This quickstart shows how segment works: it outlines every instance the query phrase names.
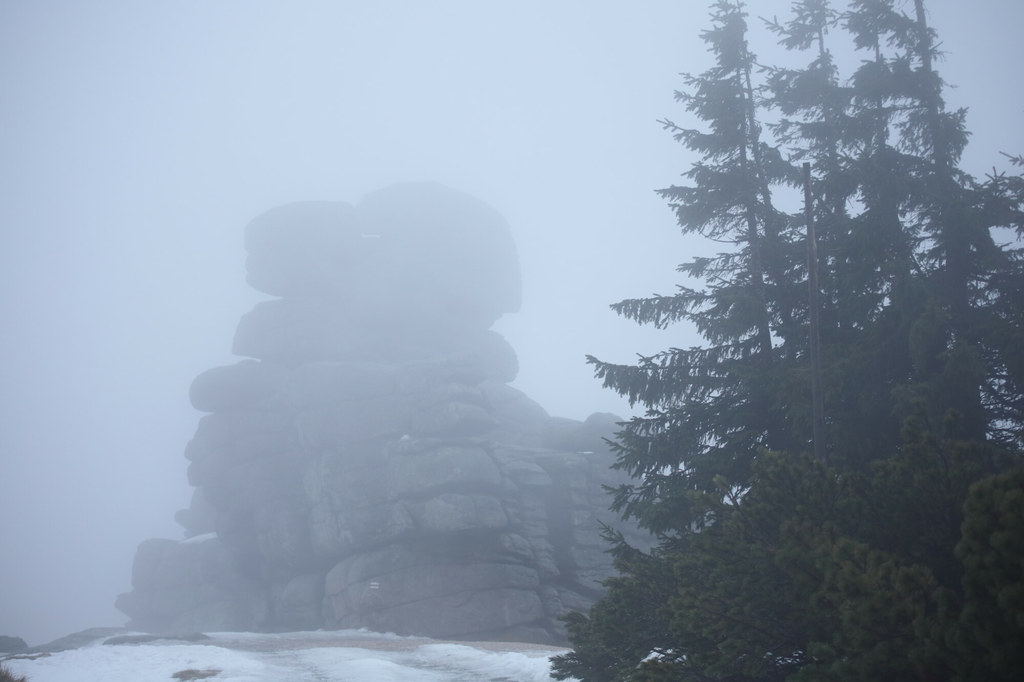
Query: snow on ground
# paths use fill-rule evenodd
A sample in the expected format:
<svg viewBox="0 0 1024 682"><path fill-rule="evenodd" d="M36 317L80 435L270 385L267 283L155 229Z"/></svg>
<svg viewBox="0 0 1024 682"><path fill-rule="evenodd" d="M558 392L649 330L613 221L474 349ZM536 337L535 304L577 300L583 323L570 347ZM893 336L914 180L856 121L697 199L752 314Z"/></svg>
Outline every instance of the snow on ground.
<svg viewBox="0 0 1024 682"><path fill-rule="evenodd" d="M54 653L10 658L3 662L12 673L28 676L29 682L80 682L91 680L106 682L168 682L203 679L213 682L303 682L307 681L358 682L547 682L551 680L549 657L564 650L520 643L458 643L349 630L334 632L323 631L285 634L213 633L206 639L194 642L159 640L144 643L104 644L105 637L79 648Z"/></svg>

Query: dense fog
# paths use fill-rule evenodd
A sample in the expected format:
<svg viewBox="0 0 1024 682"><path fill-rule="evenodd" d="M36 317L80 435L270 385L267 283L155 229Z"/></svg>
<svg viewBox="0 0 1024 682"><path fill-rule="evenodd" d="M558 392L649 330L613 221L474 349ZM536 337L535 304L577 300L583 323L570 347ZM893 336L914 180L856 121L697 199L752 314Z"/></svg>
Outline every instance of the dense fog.
<svg viewBox="0 0 1024 682"><path fill-rule="evenodd" d="M672 292L675 266L706 245L680 238L671 213L652 190L674 183L693 161L656 122L663 117L686 121L672 91L682 87L679 72L701 72L710 62L697 36L707 23L704 3L660 0L630 5L614 2L364 2L67 2L44 0L0 5L0 222L4 238L0 256L0 529L0 632L38 643L83 627L123 623L113 597L129 589L132 555L143 538L182 536L172 514L189 502L183 452L200 416L188 403L189 384L202 370L234 361L230 347L238 318L266 296L245 285L243 228L252 217L285 202L315 199L356 203L367 193L397 181L434 180L470 194L493 206L509 222L519 254L523 285L521 310L495 323L518 353L520 370L515 384L553 414L580 419L597 410L627 415L630 406L594 381L585 354L628 362L637 354L699 341L689 329L643 330L609 312L608 303L632 296ZM1024 103L1018 70L1024 59L1019 33L1024 10L1017 0L989 0L969 6L949 0L927 2L947 58L937 68L952 85L949 106L969 106L966 169L979 174L1004 161L997 152L1024 153Z"/></svg>

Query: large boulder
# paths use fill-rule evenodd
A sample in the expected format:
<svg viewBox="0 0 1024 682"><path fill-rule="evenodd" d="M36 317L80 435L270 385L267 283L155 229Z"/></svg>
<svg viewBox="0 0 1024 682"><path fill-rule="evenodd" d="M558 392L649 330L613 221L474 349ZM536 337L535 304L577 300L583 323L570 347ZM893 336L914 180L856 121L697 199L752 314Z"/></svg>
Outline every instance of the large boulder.
<svg viewBox="0 0 1024 682"><path fill-rule="evenodd" d="M344 202L306 201L292 203L269 210L251 221L245 231L247 281L255 289L276 296L297 296L356 289L364 267L364 239L354 207Z"/></svg>
<svg viewBox="0 0 1024 682"><path fill-rule="evenodd" d="M220 412L250 408L271 397L280 389L283 373L280 369L271 364L257 362L253 360L244 360L233 365L213 368L202 373L193 380L189 395L192 405L198 410L205 412Z"/></svg>
<svg viewBox="0 0 1024 682"><path fill-rule="evenodd" d="M493 208L469 195L432 183L402 183L368 194L358 206L358 212L375 248L367 264L379 275L377 297L386 307L393 308L397 304L406 311L415 311L426 319L452 318L471 321L486 329L503 314L518 311L520 306L520 278L517 254L508 223Z"/></svg>
<svg viewBox="0 0 1024 682"><path fill-rule="evenodd" d="M212 534L183 541L152 539L140 544L135 557L132 574L133 591L118 597L116 607L132 617L129 628L162 633L208 630L227 631L257 630L267 625L267 615L259 580L244 571L235 557Z"/></svg>
<svg viewBox="0 0 1024 682"><path fill-rule="evenodd" d="M523 565L501 550L499 535L477 543L434 541L396 545L358 554L340 562L327 574L325 582L325 615L328 625L334 627L365 627L402 634L429 634L437 638L499 637L516 628L546 629L546 614L538 592L540 578L535 569Z"/></svg>
<svg viewBox="0 0 1024 682"><path fill-rule="evenodd" d="M519 265L509 226L495 210L471 196L434 183L404 183L368 194L358 206L337 202L314 201L293 203L270 210L254 219L246 228L247 280L255 288L271 295L296 298L327 295L356 316L386 320L398 317L468 321L485 329L504 313L517 311L520 304Z"/></svg>

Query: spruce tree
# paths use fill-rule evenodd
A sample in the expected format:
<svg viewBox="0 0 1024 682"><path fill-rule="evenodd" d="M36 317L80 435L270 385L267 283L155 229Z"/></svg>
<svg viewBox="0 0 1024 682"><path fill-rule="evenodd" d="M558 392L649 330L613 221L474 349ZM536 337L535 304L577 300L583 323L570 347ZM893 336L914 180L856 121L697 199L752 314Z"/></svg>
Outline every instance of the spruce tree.
<svg viewBox="0 0 1024 682"><path fill-rule="evenodd" d="M629 367L589 358L603 383L648 410L625 424L617 439L618 464L636 480L614 492L614 506L656 533L661 542L646 555L612 538L619 574L590 613L567 619L574 651L554 660L555 675L589 680L944 680L1009 679L1019 658L1009 640L1024 625L1024 609L1011 601L1024 590L1012 534L1019 531L1024 413L1024 254L1013 238L1024 236L1024 176L999 171L979 182L957 165L967 137L965 112L946 110L924 1L852 0L841 9L824 0L796 0L789 20L764 22L784 47L810 56L802 70L760 66L749 50L743 3L723 0L712 4L711 28L702 34L716 60L712 70L684 80L687 91L676 96L702 128L665 123L678 141L702 158L684 175L688 183L662 190L683 229L729 247L717 256L693 259L678 268L694 282L671 295L625 300L612 308L642 324L692 323L707 341L701 348L670 348ZM811 458L810 382L803 211L777 208L778 189L797 184L801 162L813 164L812 214L819 237L822 351L828 463ZM832 56L844 37L864 59L844 78Z"/></svg>
<svg viewBox="0 0 1024 682"><path fill-rule="evenodd" d="M695 258L678 269L688 277L708 281L708 287L698 290L681 285L673 295L624 300L612 306L616 312L639 323L663 327L681 321L691 322L709 343L701 348L671 348L628 367L588 357L604 384L648 408L644 416L633 419L619 437L619 464L638 480L618 491L615 506L659 533L702 523L702 495L714 491L713 477L725 473L731 480L744 481L755 454L761 449L791 446L784 406L776 398L778 372L773 337L788 332L796 306L792 277L794 247L786 218L772 203L772 186L793 181L793 169L761 138L762 126L757 116L759 91L753 82L757 63L746 42L747 21L740 2L722 0L712 5L711 28L701 35L716 59L716 65L703 74L683 78L688 89L676 97L707 129L684 128L667 119L663 123L683 145L703 157L684 175L691 184L670 187L659 192L670 204L684 233L696 233L731 248L715 256ZM680 452L687 453L687 466L680 466Z"/></svg>
<svg viewBox="0 0 1024 682"><path fill-rule="evenodd" d="M771 129L791 160L812 163L813 214L818 244L822 339L825 357L826 406L830 416L827 439L831 460L850 462L868 454L893 448L900 419L892 414L888 391L908 377L910 360L902 341L904 323L894 313L892 305L908 288L909 275L914 267L911 237L899 221L899 187L905 184L905 161L889 143L890 122L881 97L866 97L853 81L842 81L829 45L844 18L827 0L807 0L794 3L793 18L784 24L775 21L768 25L786 49L810 52L810 63L803 69L768 68L769 105L781 116ZM801 352L802 336L793 338L794 353ZM878 65L869 61L862 68L871 73Z"/></svg>

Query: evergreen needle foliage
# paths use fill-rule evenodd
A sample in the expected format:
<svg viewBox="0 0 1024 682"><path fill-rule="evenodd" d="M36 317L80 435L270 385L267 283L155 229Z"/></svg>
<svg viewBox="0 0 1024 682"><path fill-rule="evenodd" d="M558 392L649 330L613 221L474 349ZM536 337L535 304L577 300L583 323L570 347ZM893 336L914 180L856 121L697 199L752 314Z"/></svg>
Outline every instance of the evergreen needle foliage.
<svg viewBox="0 0 1024 682"><path fill-rule="evenodd" d="M805 68L765 65L749 48L750 17L739 0L719 0L711 6L710 27L701 34L716 62L707 72L687 77L677 98L692 126L663 121L675 139L699 157L678 185L661 190L683 230L723 245L719 254L691 259L678 268L688 281L673 294L617 302L613 310L643 325L693 324L706 343L696 348L671 348L627 366L589 358L603 384L647 410L623 425L614 445L620 467L634 480L614 491L613 507L655 533L659 543L647 554L609 537L619 573L592 612L566 618L574 650L553 660L556 676L594 682L626 680L1016 680L1024 668L1024 331L1024 158L1009 156L1010 170L977 180L958 166L968 135L965 112L947 110L924 0L795 0L787 17L756 22L786 49L805 56ZM803 162L812 164L811 213L817 234L824 441L814 457L809 328L807 221L804 207L779 201L801 189ZM856 50L856 68L842 74L834 54Z"/></svg>

